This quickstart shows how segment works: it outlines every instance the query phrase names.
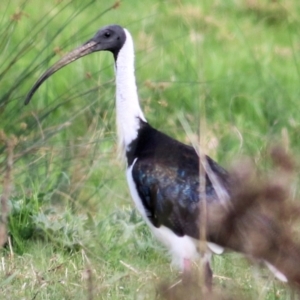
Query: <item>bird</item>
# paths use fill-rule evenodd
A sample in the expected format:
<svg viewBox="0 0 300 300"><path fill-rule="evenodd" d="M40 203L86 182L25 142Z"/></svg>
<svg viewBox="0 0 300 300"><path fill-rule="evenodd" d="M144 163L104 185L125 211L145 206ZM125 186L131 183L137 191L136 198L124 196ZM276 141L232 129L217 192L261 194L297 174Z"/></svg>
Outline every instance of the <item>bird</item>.
<svg viewBox="0 0 300 300"><path fill-rule="evenodd" d="M206 217L201 210L216 203L228 203L230 199L230 177L227 171L208 156L198 154L194 147L182 143L154 128L148 123L140 106L135 75L134 60L134 45L132 36L128 30L118 25L109 25L100 29L91 39L67 54L41 75L27 95L24 103L27 104L41 84L55 72L74 61L89 54L100 51L107 51L113 54L114 59L116 90L116 113L118 141L126 160L126 176L131 196L137 209L151 230L154 236L168 248L172 256L172 263L176 265L184 272L189 272L192 262L200 257L204 260L205 275L211 282L212 272L210 261L211 253L221 254L227 245L217 234L211 234L209 228L205 231L201 226L201 221ZM279 279L286 281L286 277L273 266L267 263L269 267ZM207 246L203 255L199 249L199 241L203 236Z"/></svg>

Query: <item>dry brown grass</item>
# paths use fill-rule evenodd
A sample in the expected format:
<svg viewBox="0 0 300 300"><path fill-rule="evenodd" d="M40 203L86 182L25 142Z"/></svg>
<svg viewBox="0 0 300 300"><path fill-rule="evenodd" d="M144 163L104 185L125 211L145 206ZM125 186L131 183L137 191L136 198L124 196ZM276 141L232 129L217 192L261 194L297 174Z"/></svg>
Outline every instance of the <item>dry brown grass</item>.
<svg viewBox="0 0 300 300"><path fill-rule="evenodd" d="M3 191L1 197L1 207L0 230L0 248L6 243L8 238L7 235L7 222L9 211L9 207L8 202L12 187L12 176L14 156L14 150L16 143L16 139L14 136L10 137L6 136L2 130L0 133L0 142L4 144L5 149L6 153L5 166L3 180Z"/></svg>

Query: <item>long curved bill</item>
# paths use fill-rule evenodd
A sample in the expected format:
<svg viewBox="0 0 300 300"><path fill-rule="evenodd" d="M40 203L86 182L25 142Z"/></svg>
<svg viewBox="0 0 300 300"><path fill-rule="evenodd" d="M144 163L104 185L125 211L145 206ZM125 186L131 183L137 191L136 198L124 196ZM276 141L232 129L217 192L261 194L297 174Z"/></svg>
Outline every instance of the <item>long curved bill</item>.
<svg viewBox="0 0 300 300"><path fill-rule="evenodd" d="M24 104L27 105L30 101L33 95L36 91L42 84L44 81L57 71L65 66L78 59L93 52L94 52L94 46L96 45L96 41L90 40L81 46L75 49L67 54L63 57L56 63L41 75L41 77L39 78L31 89L26 97L25 102Z"/></svg>

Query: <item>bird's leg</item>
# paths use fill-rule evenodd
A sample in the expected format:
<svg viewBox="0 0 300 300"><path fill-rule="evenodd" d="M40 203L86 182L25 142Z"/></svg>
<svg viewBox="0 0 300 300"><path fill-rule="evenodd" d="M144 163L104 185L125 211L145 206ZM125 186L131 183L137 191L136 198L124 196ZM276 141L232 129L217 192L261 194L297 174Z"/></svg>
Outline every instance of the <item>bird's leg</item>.
<svg viewBox="0 0 300 300"><path fill-rule="evenodd" d="M183 258L183 262L182 279L185 284L190 283L193 278L192 265L192 264L191 260L187 258Z"/></svg>
<svg viewBox="0 0 300 300"><path fill-rule="evenodd" d="M204 256L201 265L202 270L200 272L202 280L201 281L203 284L206 291L206 292L210 293L212 291L213 277L213 273L210 264L210 254ZM183 261L183 280L187 282L193 281L195 280L194 275L196 275L197 274L193 273L192 263L190 259L184 258Z"/></svg>
<svg viewBox="0 0 300 300"><path fill-rule="evenodd" d="M190 273L192 268L190 259L184 258L183 261L183 273L186 275Z"/></svg>
<svg viewBox="0 0 300 300"><path fill-rule="evenodd" d="M209 260L204 263L204 281L205 285L209 292L210 291L212 290L213 278L213 273L210 265L210 261Z"/></svg>
<svg viewBox="0 0 300 300"><path fill-rule="evenodd" d="M183 258L182 267L183 265L182 274L182 283L184 286L188 286L193 285L195 280L193 271L193 267L192 262L189 258Z"/></svg>

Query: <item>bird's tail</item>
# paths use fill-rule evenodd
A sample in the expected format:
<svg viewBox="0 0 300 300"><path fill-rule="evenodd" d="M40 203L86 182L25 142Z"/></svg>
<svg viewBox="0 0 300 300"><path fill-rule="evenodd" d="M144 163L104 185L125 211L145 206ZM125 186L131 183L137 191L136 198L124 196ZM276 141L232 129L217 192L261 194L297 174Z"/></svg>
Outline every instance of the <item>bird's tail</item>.
<svg viewBox="0 0 300 300"><path fill-rule="evenodd" d="M269 270L273 273L276 278L283 282L287 282L288 281L287 277L274 266L267 261L264 261Z"/></svg>

